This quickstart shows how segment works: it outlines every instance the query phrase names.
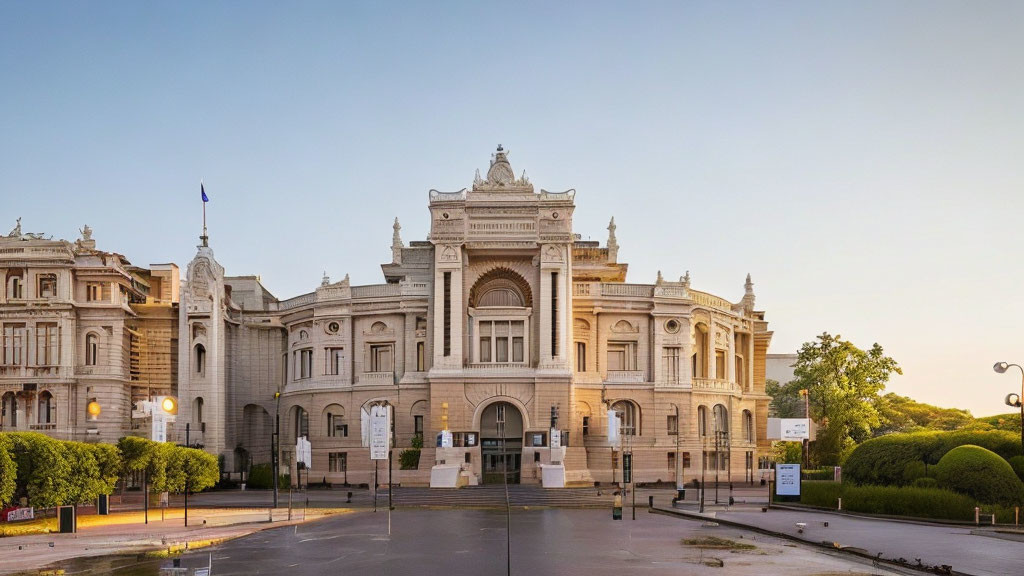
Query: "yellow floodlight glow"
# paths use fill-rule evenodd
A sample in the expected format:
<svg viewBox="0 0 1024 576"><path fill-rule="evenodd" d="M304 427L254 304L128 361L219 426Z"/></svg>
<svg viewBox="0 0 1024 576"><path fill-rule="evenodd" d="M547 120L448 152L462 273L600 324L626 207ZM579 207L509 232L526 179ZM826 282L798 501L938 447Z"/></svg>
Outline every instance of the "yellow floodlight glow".
<svg viewBox="0 0 1024 576"><path fill-rule="evenodd" d="M100 415L102 410L100 405L97 401L93 400L87 404L87 414L94 419L95 419Z"/></svg>
<svg viewBox="0 0 1024 576"><path fill-rule="evenodd" d="M161 407L164 412L171 414L175 414L177 411L177 402L175 398L171 397L164 397L161 403Z"/></svg>

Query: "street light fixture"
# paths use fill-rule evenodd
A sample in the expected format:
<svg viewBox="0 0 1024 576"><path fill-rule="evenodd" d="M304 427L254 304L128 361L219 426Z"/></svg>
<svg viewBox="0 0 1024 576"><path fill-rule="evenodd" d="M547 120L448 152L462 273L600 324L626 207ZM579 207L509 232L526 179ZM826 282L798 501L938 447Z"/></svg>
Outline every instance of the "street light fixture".
<svg viewBox="0 0 1024 576"><path fill-rule="evenodd" d="M1021 439L1022 449L1024 449L1024 368L1017 364L1010 364L1006 362L998 362L994 364L993 368L996 373L1003 374L1011 367L1017 367L1022 373L1021 391L1020 395L1013 393L1007 395L1004 402L1009 406L1020 409L1021 419Z"/></svg>

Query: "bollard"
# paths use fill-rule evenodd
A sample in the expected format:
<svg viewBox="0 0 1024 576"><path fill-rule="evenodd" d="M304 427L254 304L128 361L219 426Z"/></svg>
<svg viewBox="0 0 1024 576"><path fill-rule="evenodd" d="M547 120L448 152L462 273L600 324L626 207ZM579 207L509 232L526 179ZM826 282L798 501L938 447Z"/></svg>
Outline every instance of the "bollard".
<svg viewBox="0 0 1024 576"><path fill-rule="evenodd" d="M838 510L841 511L842 509L842 497L838 498Z"/></svg>
<svg viewBox="0 0 1024 576"><path fill-rule="evenodd" d="M653 508L654 503L653 502L654 500L654 496L653 495L649 495L649 508Z"/></svg>
<svg viewBox="0 0 1024 576"><path fill-rule="evenodd" d="M980 525L980 509L979 507L975 507L974 512L975 510L975 521L976 525Z"/></svg>
<svg viewBox="0 0 1024 576"><path fill-rule="evenodd" d="M351 503L353 494L350 490L348 493L347 491L347 499L346 503Z"/></svg>
<svg viewBox="0 0 1024 576"><path fill-rule="evenodd" d="M996 515L994 512L990 515L991 519L991 524L994 526L996 523Z"/></svg>
<svg viewBox="0 0 1024 576"><path fill-rule="evenodd" d="M1015 525L1019 525L1019 523L1020 507L1018 506L1016 507L1015 508Z"/></svg>

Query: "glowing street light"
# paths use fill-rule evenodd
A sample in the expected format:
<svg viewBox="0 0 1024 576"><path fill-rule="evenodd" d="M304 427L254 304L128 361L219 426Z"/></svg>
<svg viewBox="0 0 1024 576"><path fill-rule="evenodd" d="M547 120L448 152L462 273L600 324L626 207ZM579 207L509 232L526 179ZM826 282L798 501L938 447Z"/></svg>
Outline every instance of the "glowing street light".
<svg viewBox="0 0 1024 576"><path fill-rule="evenodd" d="M993 368L996 373L1003 374L1011 367L1017 367L1022 372L1021 394L1011 393L1006 396L1005 403L1009 406L1020 409L1021 419L1021 438L1022 448L1024 448L1024 402L1021 401L1024 400L1024 368L1017 364L1010 364L1006 362L998 362L994 364Z"/></svg>

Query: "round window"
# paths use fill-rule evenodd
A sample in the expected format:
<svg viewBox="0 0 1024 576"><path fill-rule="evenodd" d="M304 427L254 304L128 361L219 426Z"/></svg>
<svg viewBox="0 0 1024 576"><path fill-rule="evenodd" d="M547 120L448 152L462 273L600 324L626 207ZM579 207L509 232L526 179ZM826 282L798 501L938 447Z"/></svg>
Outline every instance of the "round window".
<svg viewBox="0 0 1024 576"><path fill-rule="evenodd" d="M665 328L666 332L671 333L678 333L680 328L680 323L674 319L669 319L665 324Z"/></svg>
<svg viewBox="0 0 1024 576"><path fill-rule="evenodd" d="M327 332L330 334L335 334L339 332L340 328L340 324L336 321L332 321L327 324Z"/></svg>

